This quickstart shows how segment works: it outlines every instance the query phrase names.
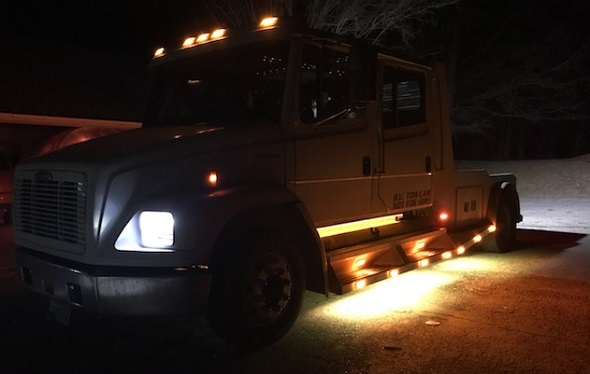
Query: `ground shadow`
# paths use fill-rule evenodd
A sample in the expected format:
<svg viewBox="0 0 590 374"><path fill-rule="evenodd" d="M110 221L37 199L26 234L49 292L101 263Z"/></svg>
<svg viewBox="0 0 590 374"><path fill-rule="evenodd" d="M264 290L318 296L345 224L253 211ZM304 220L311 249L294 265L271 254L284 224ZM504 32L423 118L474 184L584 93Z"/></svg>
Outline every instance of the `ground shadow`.
<svg viewBox="0 0 590 374"><path fill-rule="evenodd" d="M577 246L579 241L588 235L585 234L562 232L540 230L528 229L517 229L517 241L515 250L521 250L532 247L539 248L545 248L560 251L568 249Z"/></svg>

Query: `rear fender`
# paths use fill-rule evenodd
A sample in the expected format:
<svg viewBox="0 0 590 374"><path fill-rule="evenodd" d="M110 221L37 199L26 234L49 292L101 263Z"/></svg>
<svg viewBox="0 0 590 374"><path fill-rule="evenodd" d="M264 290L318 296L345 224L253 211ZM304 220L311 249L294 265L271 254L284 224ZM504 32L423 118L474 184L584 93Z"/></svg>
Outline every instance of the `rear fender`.
<svg viewBox="0 0 590 374"><path fill-rule="evenodd" d="M500 202L504 199L510 203L513 216L517 222L521 222L522 218L520 210L520 203L518 193L516 187L516 178L510 174L511 180L505 180L497 182L491 189L486 218L492 223L495 223Z"/></svg>

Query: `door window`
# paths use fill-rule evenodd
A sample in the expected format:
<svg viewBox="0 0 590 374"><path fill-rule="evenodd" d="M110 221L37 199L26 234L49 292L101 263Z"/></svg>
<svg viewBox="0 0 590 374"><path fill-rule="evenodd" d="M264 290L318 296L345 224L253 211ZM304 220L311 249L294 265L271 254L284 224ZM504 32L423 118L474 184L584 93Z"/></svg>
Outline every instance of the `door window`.
<svg viewBox="0 0 590 374"><path fill-rule="evenodd" d="M421 73L401 70L389 66L385 66L383 72L382 99L382 125L384 129L392 129L420 124L425 122L426 117L424 91L424 77Z"/></svg>
<svg viewBox="0 0 590 374"><path fill-rule="evenodd" d="M327 119L340 113L349 107L349 80L350 74L348 53L325 47L306 45L303 50L299 103L299 113L301 121L305 123L314 123Z"/></svg>

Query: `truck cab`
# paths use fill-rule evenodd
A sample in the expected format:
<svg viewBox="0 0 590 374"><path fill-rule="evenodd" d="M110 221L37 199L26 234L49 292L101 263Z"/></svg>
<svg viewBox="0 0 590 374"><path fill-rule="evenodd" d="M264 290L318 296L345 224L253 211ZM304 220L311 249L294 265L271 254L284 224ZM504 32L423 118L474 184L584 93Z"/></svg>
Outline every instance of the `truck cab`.
<svg viewBox="0 0 590 374"><path fill-rule="evenodd" d="M15 177L14 220L18 264L25 285L49 299L51 312L66 321L72 308L97 313L133 315L206 312L213 328L225 339L241 344L269 344L286 334L298 316L304 290L340 295L436 261L451 259L480 244L493 251L510 250L520 213L515 177L510 174L491 176L485 171L455 172L443 67L390 53L359 41L304 28L274 17L240 30L217 29L195 35L173 46L158 49L149 68L151 83L143 128L88 141L19 164Z"/></svg>

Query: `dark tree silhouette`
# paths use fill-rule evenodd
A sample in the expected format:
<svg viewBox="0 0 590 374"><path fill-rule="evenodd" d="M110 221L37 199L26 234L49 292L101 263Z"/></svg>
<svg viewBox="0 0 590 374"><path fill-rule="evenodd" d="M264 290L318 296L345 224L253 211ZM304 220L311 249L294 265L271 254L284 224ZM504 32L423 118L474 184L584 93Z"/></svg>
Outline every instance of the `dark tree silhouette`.
<svg viewBox="0 0 590 374"><path fill-rule="evenodd" d="M533 157L537 158L570 156L590 151L586 143L590 141L588 127L590 119L590 71L587 66L590 61L590 28L586 18L590 10L589 3L579 0L538 2L533 0L524 0L517 2L494 0L462 3L462 27L471 31L461 35L462 41L455 104L452 111L457 135L464 138L466 134L480 134L470 139L489 139L493 150L488 150L490 158L514 158Z"/></svg>

